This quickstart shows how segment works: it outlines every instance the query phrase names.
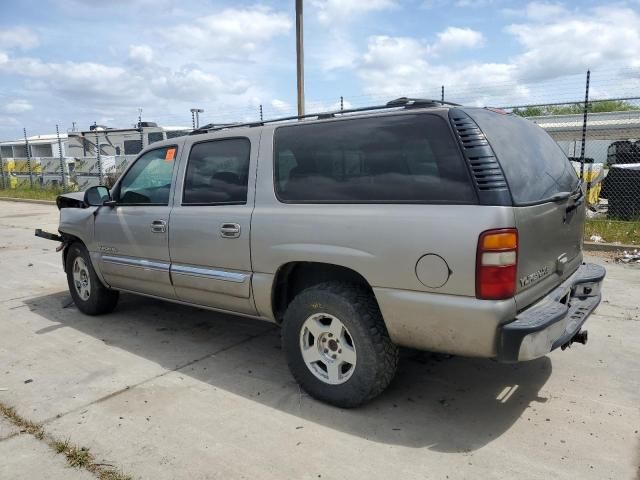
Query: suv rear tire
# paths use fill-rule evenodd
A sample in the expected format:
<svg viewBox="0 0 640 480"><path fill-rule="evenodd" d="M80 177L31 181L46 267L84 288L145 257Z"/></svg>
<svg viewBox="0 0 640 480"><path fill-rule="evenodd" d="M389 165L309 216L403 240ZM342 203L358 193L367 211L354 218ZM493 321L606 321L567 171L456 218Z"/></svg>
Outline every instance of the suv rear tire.
<svg viewBox="0 0 640 480"><path fill-rule="evenodd" d="M390 339L376 301L371 292L361 286L347 283L327 282L306 289L296 296L286 309L282 329L283 347L290 371L299 384L312 396L327 403L344 408L352 408L361 405L382 393L394 378L398 362L398 348Z"/></svg>
<svg viewBox="0 0 640 480"><path fill-rule="evenodd" d="M66 269L69 291L78 309L82 312L89 315L99 315L109 313L114 310L117 304L119 296L119 292L105 287L97 276L91 262L89 253L85 247L79 243L74 243L68 247L69 249L66 259Z"/></svg>

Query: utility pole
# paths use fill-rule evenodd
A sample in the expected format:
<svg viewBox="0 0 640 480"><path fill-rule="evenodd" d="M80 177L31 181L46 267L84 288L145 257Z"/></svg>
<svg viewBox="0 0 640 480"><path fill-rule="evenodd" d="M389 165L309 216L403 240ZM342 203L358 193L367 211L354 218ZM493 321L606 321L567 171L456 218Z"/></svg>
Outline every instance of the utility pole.
<svg viewBox="0 0 640 480"><path fill-rule="evenodd" d="M191 108L190 110L192 114L192 121L194 129L199 128L199 113L203 113L205 109L197 108ZM194 121L194 117L195 115L195 119Z"/></svg>
<svg viewBox="0 0 640 480"><path fill-rule="evenodd" d="M302 116L305 114L304 79L304 58L303 35L303 0L296 0L296 43L297 65L297 92L298 112L298 116Z"/></svg>

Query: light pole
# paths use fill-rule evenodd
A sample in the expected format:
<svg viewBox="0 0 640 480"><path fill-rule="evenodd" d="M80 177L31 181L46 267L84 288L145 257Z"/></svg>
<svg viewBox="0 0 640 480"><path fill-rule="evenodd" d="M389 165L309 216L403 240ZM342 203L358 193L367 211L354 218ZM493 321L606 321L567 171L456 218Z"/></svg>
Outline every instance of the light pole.
<svg viewBox="0 0 640 480"><path fill-rule="evenodd" d="M194 129L199 128L199 113L204 113L204 110L199 108L191 108L190 110L192 114L192 125Z"/></svg>
<svg viewBox="0 0 640 480"><path fill-rule="evenodd" d="M296 43L297 65L297 92L298 112L298 116L303 116L305 112L304 99L304 58L303 35L303 0L296 0Z"/></svg>

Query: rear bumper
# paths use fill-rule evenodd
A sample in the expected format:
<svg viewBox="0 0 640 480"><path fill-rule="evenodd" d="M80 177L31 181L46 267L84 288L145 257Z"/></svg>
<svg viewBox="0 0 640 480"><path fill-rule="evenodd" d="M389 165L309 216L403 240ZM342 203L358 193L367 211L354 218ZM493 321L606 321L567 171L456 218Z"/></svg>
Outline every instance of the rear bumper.
<svg viewBox="0 0 640 480"><path fill-rule="evenodd" d="M540 357L569 342L580 329L589 316L601 301L601 285L606 273L604 268L595 264L582 264L575 273L541 300L525 310L517 314L514 321L504 324L500 329L498 335L497 360L503 362L514 362L530 360Z"/></svg>

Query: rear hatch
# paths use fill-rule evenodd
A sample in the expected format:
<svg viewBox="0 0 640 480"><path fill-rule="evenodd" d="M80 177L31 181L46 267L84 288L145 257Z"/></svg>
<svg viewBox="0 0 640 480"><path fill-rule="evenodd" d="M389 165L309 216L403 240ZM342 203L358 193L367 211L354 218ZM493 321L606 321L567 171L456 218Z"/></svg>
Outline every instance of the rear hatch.
<svg viewBox="0 0 640 480"><path fill-rule="evenodd" d="M549 292L574 272L582 262L582 243L585 214L583 194L578 177L568 159L557 144L544 130L533 123L516 115L506 115L483 109L470 108L465 110L479 126L492 148L502 168L513 200L515 223L519 235L516 298L517 310L525 308Z"/></svg>

